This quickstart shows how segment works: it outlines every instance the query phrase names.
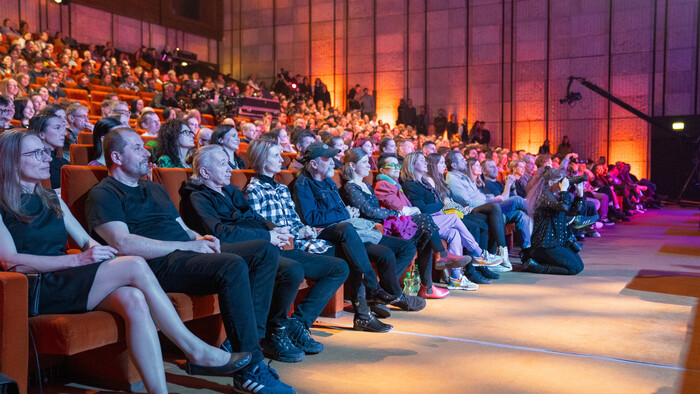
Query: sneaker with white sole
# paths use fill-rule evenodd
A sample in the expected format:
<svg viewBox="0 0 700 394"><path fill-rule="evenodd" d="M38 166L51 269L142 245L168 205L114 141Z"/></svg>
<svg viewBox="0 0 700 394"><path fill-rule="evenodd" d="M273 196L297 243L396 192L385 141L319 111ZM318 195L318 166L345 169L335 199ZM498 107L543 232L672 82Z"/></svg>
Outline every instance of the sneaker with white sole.
<svg viewBox="0 0 700 394"><path fill-rule="evenodd" d="M252 365L252 368L248 368L242 373L238 373L233 375L234 391L238 393L275 394L292 394L296 393L295 389L281 381L277 372L262 361Z"/></svg>
<svg viewBox="0 0 700 394"><path fill-rule="evenodd" d="M503 262L503 258L499 256L492 254L485 250L483 250L481 256L474 257L473 262L472 262L474 266L484 266L491 267L499 265Z"/></svg>
<svg viewBox="0 0 700 394"><path fill-rule="evenodd" d="M450 278L450 283L446 288L453 290L458 290L475 291L479 289L479 285L470 281L464 274L461 278Z"/></svg>

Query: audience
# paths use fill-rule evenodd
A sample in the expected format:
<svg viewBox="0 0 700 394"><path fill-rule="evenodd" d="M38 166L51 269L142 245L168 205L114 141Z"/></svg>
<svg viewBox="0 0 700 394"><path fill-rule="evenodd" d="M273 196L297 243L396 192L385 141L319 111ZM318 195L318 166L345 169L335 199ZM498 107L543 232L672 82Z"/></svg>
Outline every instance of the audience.
<svg viewBox="0 0 700 394"><path fill-rule="evenodd" d="M579 242L588 237L600 237L598 230L661 206L652 182L632 176L629 164L579 159L567 136L563 136L554 155L547 139L536 153L493 146L483 121L457 123L457 113L440 108L436 114L423 104L418 115L410 98L402 99L396 126L378 119L374 93L358 84L348 94L349 111L334 108L325 82L283 70L273 90L253 74L242 83L223 76L176 73L165 47L162 61L155 48L142 48L136 56L120 52L111 45L81 47L71 39L40 32L34 42L25 22L17 31L6 18L0 30L13 41L0 61L0 147L5 166L0 208L7 231L0 241L8 246L0 254L4 269L27 254L54 255L57 262L37 268L46 274L73 280L86 275L97 283L112 283L113 293L93 295L90 286L63 285L75 293L73 305L54 305L38 313L64 313L106 309L148 326L145 332L127 332L149 346L156 341L155 324L184 351L192 373L233 375L234 389L244 392L293 392L262 357L293 363L324 350L308 331L340 284L347 283L354 313L353 326L357 331L388 332L394 327L382 321L395 310L420 311L429 299L445 298L451 289L474 290L512 269L511 258L521 255L515 271L575 275L583 269ZM59 200L61 172L81 131L92 133L92 154L88 166L106 166L111 174L90 192L88 201L89 237ZM205 345L185 329L162 291L218 295L227 336L235 353L231 355ZM152 166L149 146L158 167L192 168L192 176L182 189L181 217L162 186L142 179ZM148 391L164 391L161 354L137 352L138 340L129 346ZM84 249L80 255L64 255L61 240L53 239L37 250L30 249L25 238L42 230L49 225L72 237ZM273 100L281 107L256 119L240 119L236 105L246 94ZM134 314L119 303L132 293L154 295L143 302L151 314ZM255 173L242 192L230 184L232 173L251 167ZM413 290L398 281L415 258L420 287ZM303 278L316 282L307 296L291 309ZM46 222L24 222L21 217L39 211ZM506 230L515 227L514 250L507 248ZM113 89L97 107L97 89ZM82 261L80 267L64 270L73 261ZM442 269L442 278L433 278L433 268ZM126 99L116 88L134 91ZM49 179L52 191L38 184ZM116 272L108 280L104 272Z"/></svg>

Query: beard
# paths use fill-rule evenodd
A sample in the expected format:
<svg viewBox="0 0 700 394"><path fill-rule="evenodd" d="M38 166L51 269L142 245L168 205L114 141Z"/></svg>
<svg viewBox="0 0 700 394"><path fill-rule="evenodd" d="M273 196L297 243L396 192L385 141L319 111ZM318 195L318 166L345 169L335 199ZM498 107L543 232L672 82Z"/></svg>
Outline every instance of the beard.
<svg viewBox="0 0 700 394"><path fill-rule="evenodd" d="M335 172L334 173L334 168L333 166L329 166L325 174L326 177L331 178L334 176Z"/></svg>

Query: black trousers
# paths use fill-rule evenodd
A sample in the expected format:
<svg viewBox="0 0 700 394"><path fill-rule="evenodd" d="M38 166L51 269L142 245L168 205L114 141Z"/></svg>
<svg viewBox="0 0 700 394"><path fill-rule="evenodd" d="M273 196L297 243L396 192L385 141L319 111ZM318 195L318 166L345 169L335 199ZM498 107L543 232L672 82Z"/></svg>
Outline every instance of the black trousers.
<svg viewBox="0 0 700 394"><path fill-rule="evenodd" d="M405 240L400 238L388 236L383 236L378 244L365 244L367 252L371 260L375 263L380 284L383 289L392 295L399 296L403 293L403 289L399 282L399 278L410 264L417 252L415 244L410 240Z"/></svg>
<svg viewBox="0 0 700 394"><path fill-rule="evenodd" d="M486 219L490 231L497 246L506 246L504 227L505 226L504 221L503 213L500 205L496 203L487 203L473 209L472 212L478 213L486 215Z"/></svg>
<svg viewBox="0 0 700 394"><path fill-rule="evenodd" d="M218 294L221 316L229 340L234 350L252 352L252 362L262 361L263 357L259 342L261 328L263 334L272 296L274 280L278 268L279 250L268 241L248 241L234 244L221 244L221 253L201 253L178 250L160 258L149 260L148 263L165 292L178 292L193 295L201 295Z"/></svg>
<svg viewBox="0 0 700 394"><path fill-rule="evenodd" d="M298 292L299 286L305 277L315 282L305 299L295 307L293 317L300 321L308 328L312 325L330 299L347 278L349 271L347 263L341 259L329 256L314 254L296 249L280 251L279 268L277 272L270 310L267 323L269 327L279 326L285 320Z"/></svg>
<svg viewBox="0 0 700 394"><path fill-rule="evenodd" d="M582 271L584 267L582 260L578 253L573 252L570 248L563 246L558 246L554 248L533 248L530 253L531 258L546 270L541 273L564 275L575 275Z"/></svg>
<svg viewBox="0 0 700 394"><path fill-rule="evenodd" d="M487 216L481 213L471 211L470 214L464 216L462 220L468 230L478 243L483 250L489 250L489 245L488 238L489 226L487 220ZM496 250L490 250L493 252Z"/></svg>

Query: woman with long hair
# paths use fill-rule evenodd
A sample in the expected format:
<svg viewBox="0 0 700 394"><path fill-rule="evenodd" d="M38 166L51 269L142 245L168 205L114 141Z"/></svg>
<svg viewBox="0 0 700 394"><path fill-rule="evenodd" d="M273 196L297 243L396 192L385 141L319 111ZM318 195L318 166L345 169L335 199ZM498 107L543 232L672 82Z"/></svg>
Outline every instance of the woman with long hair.
<svg viewBox="0 0 700 394"><path fill-rule="evenodd" d="M31 93L32 91L30 84L31 80L29 74L23 72L15 75L14 78L18 84L19 90L19 95L25 96Z"/></svg>
<svg viewBox="0 0 700 394"><path fill-rule="evenodd" d="M479 242L467 243L463 245L472 254L473 260L477 265L494 266L502 263L502 258L491 254L487 251L488 237L488 226L484 220L479 223L475 223L481 219L478 215L470 218L463 207L446 198L442 198L437 190L434 180L428 176L428 168L424 155L419 150L405 156L401 170L400 179L404 192L411 203L425 213L431 214L443 211L454 210L463 216L462 221L474 238L479 237ZM474 263L466 267L466 274L470 280L476 283L490 283L491 275L494 279L498 277L486 269L477 272L473 267ZM451 278L461 278L461 271L451 271Z"/></svg>
<svg viewBox="0 0 700 394"><path fill-rule="evenodd" d="M63 166L69 164L69 160L65 159L62 155L57 154L59 149L63 149L66 135L66 130L65 111L53 106L44 108L40 113L36 115L30 120L28 129L32 133L38 136L44 144L44 147L50 151L49 155L51 158L50 163L50 173L51 189L60 189L60 173Z"/></svg>
<svg viewBox="0 0 700 394"><path fill-rule="evenodd" d="M102 142L106 134L113 129L122 126L121 121L116 117L105 117L96 122L93 131L92 141L93 143L93 154L89 163L88 166L106 166L104 155L102 148Z"/></svg>
<svg viewBox="0 0 700 394"><path fill-rule="evenodd" d="M364 138L359 138L354 142L353 147L362 149L366 154L368 158L369 163L371 171L377 171L378 169L373 157L374 151L374 145L370 139Z"/></svg>
<svg viewBox="0 0 700 394"><path fill-rule="evenodd" d="M0 81L0 94L9 98L13 99L21 95L19 84L14 78L9 77Z"/></svg>
<svg viewBox="0 0 700 394"><path fill-rule="evenodd" d="M523 266L523 271L546 274L575 275L583 270L583 262L578 253L579 246L568 226L568 216L576 216L584 204L584 185L582 181L576 185L576 196L572 202L569 190L569 180L564 176L564 172L547 166L539 170L528 185L527 204L529 213L534 219L534 226L529 263Z"/></svg>
<svg viewBox="0 0 700 394"><path fill-rule="evenodd" d="M187 330L144 259L132 256L115 256L119 252L112 247L100 245L88 235L54 191L41 187L41 181L49 177L50 151L37 136L23 131L11 131L0 134L0 217L0 263L3 269L26 273L42 272L38 314L74 314L97 310L104 310L118 314L124 319L129 352L143 380L148 392L167 393L167 387L156 326L185 353L188 360L188 372L200 374L229 375L246 365L250 359L250 353L231 354L206 344ZM66 255L65 246L69 235L81 248L83 253Z"/></svg>
<svg viewBox="0 0 700 394"><path fill-rule="evenodd" d="M34 106L31 99L27 97L17 97L14 101L15 112L14 117L15 120L19 120L24 128L28 128L30 119L35 115L35 111Z"/></svg>
<svg viewBox="0 0 700 394"><path fill-rule="evenodd" d="M233 125L222 124L215 127L210 140L210 144L216 144L222 146L229 160L229 164L232 169L245 169L246 167L244 161L236 153L240 145L240 140L238 133Z"/></svg>
<svg viewBox="0 0 700 394"><path fill-rule="evenodd" d="M158 133L157 154L157 163L158 167L173 168L191 168L187 161L187 157L194 147L194 134L183 120L171 119L161 125Z"/></svg>

